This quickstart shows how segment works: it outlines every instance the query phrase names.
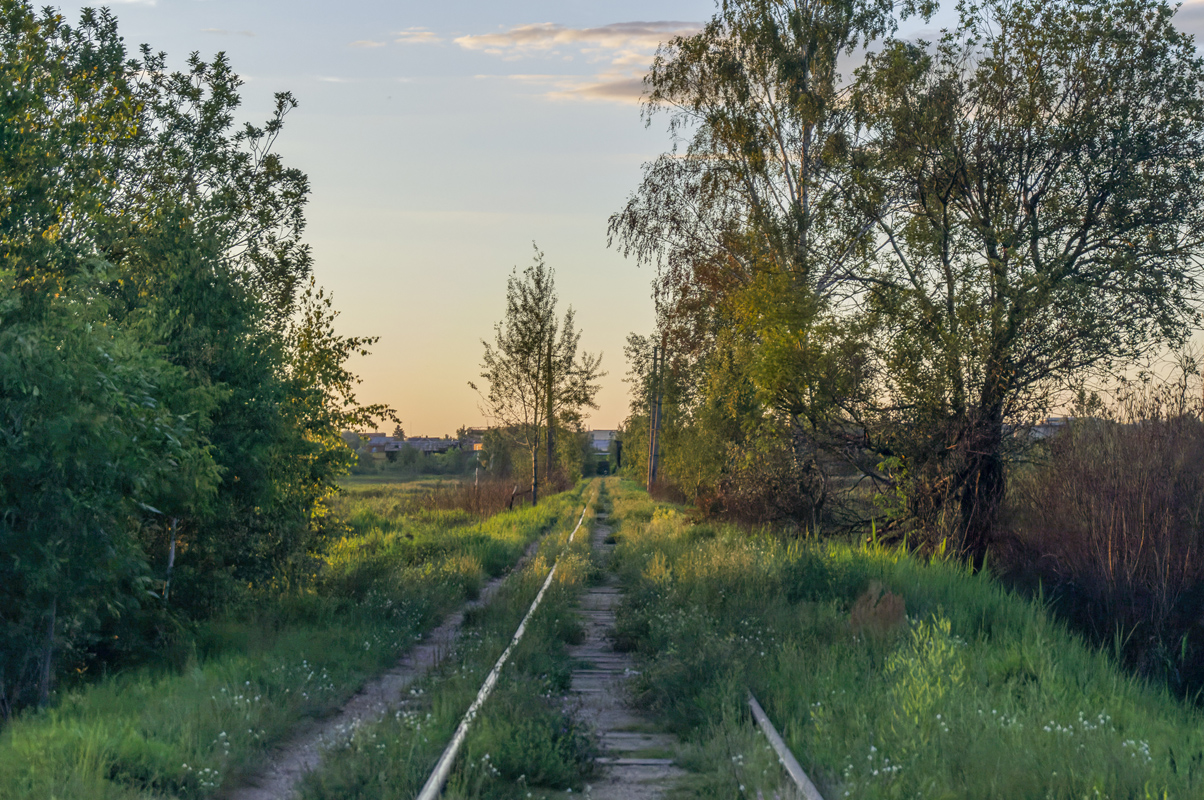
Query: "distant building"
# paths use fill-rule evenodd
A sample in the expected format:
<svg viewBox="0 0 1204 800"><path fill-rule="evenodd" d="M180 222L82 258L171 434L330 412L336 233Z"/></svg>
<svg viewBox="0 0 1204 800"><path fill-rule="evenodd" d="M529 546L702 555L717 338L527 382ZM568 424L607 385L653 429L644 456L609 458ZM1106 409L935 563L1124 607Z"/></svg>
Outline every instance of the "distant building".
<svg viewBox="0 0 1204 800"><path fill-rule="evenodd" d="M1059 434L1075 421L1075 417L1063 416L1049 416L1044 420L1030 426L1020 426L1004 425L1004 433L1034 441L1049 439Z"/></svg>
<svg viewBox="0 0 1204 800"><path fill-rule="evenodd" d="M609 452L611 443L617 438L618 430L594 430L589 432L590 439L592 447L596 452Z"/></svg>
<svg viewBox="0 0 1204 800"><path fill-rule="evenodd" d="M343 437L353 449L358 446L363 452L376 455L399 451L408 447L423 453L445 453L453 449L459 449L463 446L460 440L447 438L423 437L411 437L403 439L378 432L344 432Z"/></svg>
<svg viewBox="0 0 1204 800"><path fill-rule="evenodd" d="M485 427L468 427L463 430L463 437L461 440L461 447L465 450L477 452L483 451L484 447L484 439L485 435L489 429Z"/></svg>

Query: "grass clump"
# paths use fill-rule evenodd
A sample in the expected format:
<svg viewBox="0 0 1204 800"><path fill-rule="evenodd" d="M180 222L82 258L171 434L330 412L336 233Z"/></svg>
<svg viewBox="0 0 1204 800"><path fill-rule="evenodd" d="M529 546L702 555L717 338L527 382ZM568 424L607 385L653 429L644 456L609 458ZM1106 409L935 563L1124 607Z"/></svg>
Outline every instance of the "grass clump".
<svg viewBox="0 0 1204 800"><path fill-rule="evenodd" d="M404 505L390 505L387 495L341 501L346 530L316 554L314 574L304 581L282 582L249 590L247 599L225 617L197 628L179 665L162 664L130 671L63 694L51 708L18 716L0 732L0 796L17 800L43 798L126 800L154 797L207 798L236 782L305 717L326 714L341 704L369 677L389 665L452 607L475 595L489 577L503 573L542 532L573 517L581 494L579 489L532 507L479 522L459 512L431 511L410 514Z"/></svg>
<svg viewBox="0 0 1204 800"><path fill-rule="evenodd" d="M685 790L699 796L770 796L782 777L764 755L764 741L752 736L744 701L751 688L825 797L871 798L1192 798L1204 794L1202 715L1125 672L1103 651L1083 645L1039 605L1008 592L987 574L971 575L954 563L922 561L901 551L743 532L713 524L705 536L696 535L683 512L653 503L633 486L621 485L615 495L612 524L618 524L616 558L629 594L619 613L619 637L642 661L636 699L691 742L682 762L698 770ZM852 625L859 598L873 585L903 601L907 622L871 631Z"/></svg>

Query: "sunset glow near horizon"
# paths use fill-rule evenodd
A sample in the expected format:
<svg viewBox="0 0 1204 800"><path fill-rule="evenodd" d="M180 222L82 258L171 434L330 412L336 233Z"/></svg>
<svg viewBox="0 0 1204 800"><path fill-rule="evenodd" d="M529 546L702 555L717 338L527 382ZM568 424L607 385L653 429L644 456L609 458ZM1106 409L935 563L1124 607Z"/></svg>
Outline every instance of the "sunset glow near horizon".
<svg viewBox="0 0 1204 800"><path fill-rule="evenodd" d="M716 9L710 0L657 0L653 2L354 2L346 3L153 0L111 3L131 54L144 42L169 54L169 65L179 69L193 50L208 58L223 50L245 82L240 122L266 120L274 92L292 91L301 105L289 115L277 148L288 164L306 171L312 181L306 240L313 248L316 281L333 293L340 334L381 337L370 356L351 365L362 378L359 400L393 405L408 435L439 435L486 422L469 381L478 381L482 344L504 312L506 282L511 270L531 264L533 241L556 271L560 308L575 307L583 349L604 353L602 391L586 426L613 429L629 414L623 345L629 332L650 333L654 317L649 285L654 274L606 247L606 220L638 185L642 165L671 146L663 116L644 126L639 111L640 82L659 42L697 29ZM1204 27L1204 0L1184 4L1178 24L1199 36ZM948 7L930 25L904 24L903 34L926 34L953 20ZM59 6L70 21L86 3L65 3Z"/></svg>

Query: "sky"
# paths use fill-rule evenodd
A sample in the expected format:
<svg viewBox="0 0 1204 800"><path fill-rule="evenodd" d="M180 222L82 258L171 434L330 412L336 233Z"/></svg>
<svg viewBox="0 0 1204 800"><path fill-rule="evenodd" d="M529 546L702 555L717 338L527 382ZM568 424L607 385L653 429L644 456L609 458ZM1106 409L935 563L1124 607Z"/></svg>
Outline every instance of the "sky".
<svg viewBox="0 0 1204 800"><path fill-rule="evenodd" d="M479 380L482 345L503 313L510 270L531 264L534 242L555 271L561 308L574 307L584 350L603 353L605 376L587 427L616 428L629 413L623 347L628 332L650 333L655 319L649 290L653 273L607 248L606 222L640 182L641 166L672 146L662 117L645 126L639 114L640 81L659 42L695 30L715 12L713 0L514 0L369 1L261 0L148 0L111 3L130 51L145 42L179 68L193 50L207 57L224 50L244 81L244 118L265 121L275 92L290 90L301 103L289 116L277 148L288 164L306 171L312 184L306 239L314 251L316 280L333 293L342 335L380 336L371 356L353 361L361 401L393 405L408 435L440 435L487 422L470 381ZM1179 13L1185 28L1204 30L1204 0L1194 0ZM930 25L904 24L903 34L930 34L950 19L945 9ZM61 3L62 12L73 18L84 3Z"/></svg>

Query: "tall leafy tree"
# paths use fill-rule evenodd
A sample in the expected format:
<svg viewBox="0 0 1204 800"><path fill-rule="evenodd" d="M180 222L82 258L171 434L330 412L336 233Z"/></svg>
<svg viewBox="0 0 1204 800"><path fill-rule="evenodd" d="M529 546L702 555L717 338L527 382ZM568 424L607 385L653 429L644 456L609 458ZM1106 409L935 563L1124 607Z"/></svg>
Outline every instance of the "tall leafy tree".
<svg viewBox="0 0 1204 800"><path fill-rule="evenodd" d="M882 379L868 424L884 436L880 445L916 491L912 512L940 521L963 551L981 562L1005 492L1006 427L1042 409L1078 375L1114 366L1160 342L1181 342L1198 320L1195 310L1204 243L1204 65L1190 36L1174 28L1174 7L1156 0L988 0L960 5L960 24L934 45L893 40L869 59L859 76L855 106L866 138L858 145L855 213L871 220L881 248L859 275L874 324Z"/></svg>
<svg viewBox="0 0 1204 800"><path fill-rule="evenodd" d="M38 12L20 0L0 0L0 380L0 560L7 571L0 581L0 706L25 703L34 684L46 696L56 651L80 659L122 656L112 649L155 631L132 631L133 609L164 614L168 554L180 551L170 613L207 613L225 602L231 590L262 579L303 552L347 458L337 432L387 409L356 404L347 359L373 342L334 334L330 301L309 283L310 256L301 238L308 185L304 173L284 165L271 148L295 100L283 93L266 125L234 127L241 82L223 55L207 62L193 55L182 72L169 71L165 56L146 49L131 59L109 11L84 11L74 26L53 10ZM28 680L32 663L41 665L38 681Z"/></svg>
<svg viewBox="0 0 1204 800"><path fill-rule="evenodd" d="M689 365L699 386L732 386L733 365L758 391L760 401L738 425L786 442L796 482L820 503L824 492L815 447L824 429L858 391L860 373L840 367L846 358L862 359L848 347L850 329L834 321L835 309L848 293L850 268L874 241L867 219L848 213L849 152L854 132L850 90L841 83L839 59L894 31L900 17L931 14L936 4L922 0L723 0L712 20L697 35L676 38L659 51L646 80L645 120L666 113L671 133L686 143L646 165L642 185L610 220L610 238L626 254L658 266L655 291L663 334L677 366Z"/></svg>
<svg viewBox="0 0 1204 800"><path fill-rule="evenodd" d="M204 502L216 489L217 472L206 446L194 433L198 422L214 400L189 387L182 372L106 315L104 302L73 280L72 288L43 304L37 320L27 319L23 293L12 288L13 272L0 270L0 510L0 715L35 697L47 700L56 660L78 661L83 651L96 645L102 620L123 614L134 615L156 588L135 522L166 496L178 493L182 505Z"/></svg>
<svg viewBox="0 0 1204 800"><path fill-rule="evenodd" d="M545 429L557 424L571 424L579 420L583 408L597 408L594 401L599 385L601 356L579 351L580 331L575 328L575 317L571 306L561 319L557 319L554 273L546 264L543 254L536 248L533 262L520 276L516 268L508 280L505 317L494 325L494 342L481 341L484 347L481 377L489 384L484 396L487 414L530 454L533 499L537 499L539 482L539 452L542 440L552 453L551 441L541 438ZM552 469L550 454L544 470Z"/></svg>

